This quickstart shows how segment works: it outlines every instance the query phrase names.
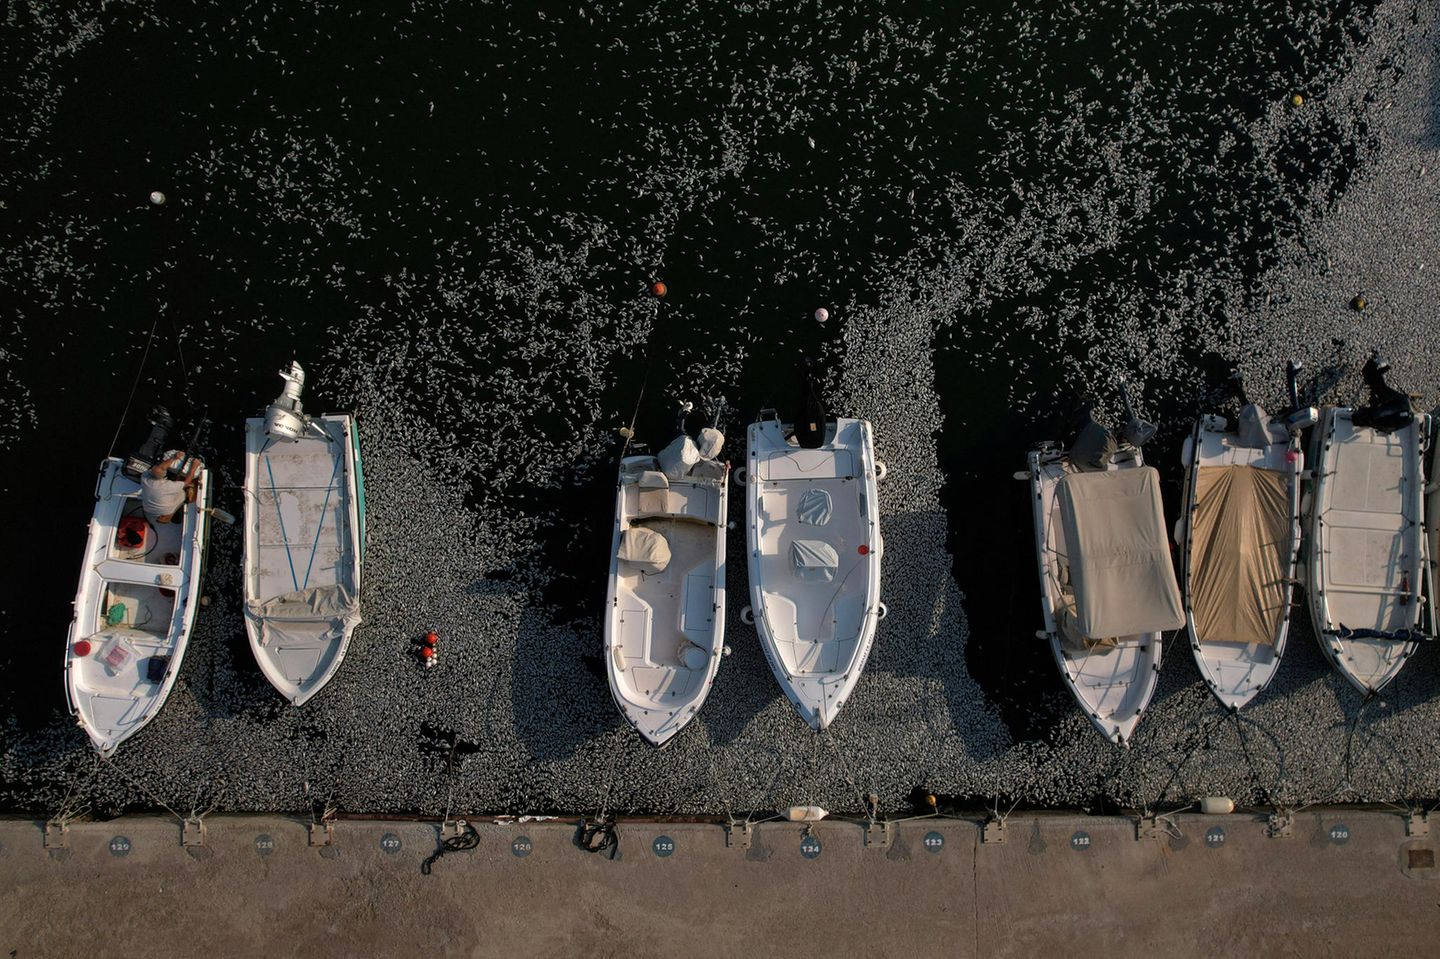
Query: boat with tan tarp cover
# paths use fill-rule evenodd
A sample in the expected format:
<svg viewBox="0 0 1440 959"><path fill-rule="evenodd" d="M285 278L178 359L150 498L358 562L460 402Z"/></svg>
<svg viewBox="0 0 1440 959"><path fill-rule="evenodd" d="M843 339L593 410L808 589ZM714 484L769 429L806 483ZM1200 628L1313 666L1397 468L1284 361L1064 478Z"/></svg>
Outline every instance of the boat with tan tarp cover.
<svg viewBox="0 0 1440 959"><path fill-rule="evenodd" d="M1198 666L1214 696L1229 709L1238 710L1268 685L1276 674L1288 638L1300 540L1300 493L1303 465L1299 433L1317 418L1313 408L1299 408L1296 385L1300 364L1289 364L1291 406L1275 418L1247 399L1237 376L1233 382L1242 405L1236 416L1201 415L1181 452L1186 478L1183 511L1175 532L1182 559L1182 580L1190 645Z"/></svg>
<svg viewBox="0 0 1440 959"><path fill-rule="evenodd" d="M1157 470L1144 465L1140 447L1155 429L1131 414L1118 439L1091 417L1089 408L1069 450L1047 442L1029 453L1029 470L1015 476L1030 481L1045 628L1036 635L1047 639L1068 686L1094 726L1115 744L1127 746L1155 690L1162 657L1162 631L1180 628L1185 621L1167 540Z"/></svg>
<svg viewBox="0 0 1440 959"><path fill-rule="evenodd" d="M1314 474L1310 508L1307 583L1312 616L1320 646L1334 666L1361 692L1372 696L1390 682L1426 637L1422 584L1426 571L1423 458L1428 437L1428 417L1414 412L1409 397L1384 382L1388 365L1373 354L1363 370L1370 397L1364 408L1326 407L1314 434L1311 459Z"/></svg>

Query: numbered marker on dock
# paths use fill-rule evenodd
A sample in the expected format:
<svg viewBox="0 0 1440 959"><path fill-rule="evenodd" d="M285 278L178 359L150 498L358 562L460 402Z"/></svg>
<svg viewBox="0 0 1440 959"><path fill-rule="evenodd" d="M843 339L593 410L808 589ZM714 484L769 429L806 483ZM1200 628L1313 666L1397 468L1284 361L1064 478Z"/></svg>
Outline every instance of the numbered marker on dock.
<svg viewBox="0 0 1440 959"><path fill-rule="evenodd" d="M1217 848L1221 846L1225 843L1226 837L1223 827L1215 826L1206 831L1204 839L1205 845L1209 848Z"/></svg>
<svg viewBox="0 0 1440 959"><path fill-rule="evenodd" d="M269 834L260 834L256 836L254 843L258 854L263 857L270 855L275 849L275 841Z"/></svg>
<svg viewBox="0 0 1440 959"><path fill-rule="evenodd" d="M116 857L124 857L128 855L132 848L131 841L126 836L115 836L109 842L108 847L111 854Z"/></svg>
<svg viewBox="0 0 1440 959"><path fill-rule="evenodd" d="M1075 832L1072 836L1070 841L1072 848L1081 851L1087 851L1091 847L1092 841L1091 836L1086 832L1082 830Z"/></svg>
<svg viewBox="0 0 1440 959"><path fill-rule="evenodd" d="M675 850L675 845L674 840L667 836L662 835L655 838L652 844L652 850L657 857L666 858L672 855Z"/></svg>
<svg viewBox="0 0 1440 959"><path fill-rule="evenodd" d="M512 852L514 856L521 858L527 857L533 851L533 845L531 839L527 836L518 836L512 843Z"/></svg>
<svg viewBox="0 0 1440 959"><path fill-rule="evenodd" d="M385 833L380 840L380 846L383 851L388 854L393 854L398 852L402 847L402 842L399 836L393 833Z"/></svg>
<svg viewBox="0 0 1440 959"><path fill-rule="evenodd" d="M940 833L936 831L930 831L925 836L923 840L923 844L926 850L933 854L937 854L942 851L944 844L944 836Z"/></svg>
<svg viewBox="0 0 1440 959"><path fill-rule="evenodd" d="M812 860L820 856L822 849L821 841L816 837L811 835L803 838L800 844L800 850L803 857Z"/></svg>
<svg viewBox="0 0 1440 959"><path fill-rule="evenodd" d="M1331 826L1328 834L1331 842L1336 845L1343 845L1347 843L1350 837L1350 832L1347 825L1342 823L1338 823Z"/></svg>

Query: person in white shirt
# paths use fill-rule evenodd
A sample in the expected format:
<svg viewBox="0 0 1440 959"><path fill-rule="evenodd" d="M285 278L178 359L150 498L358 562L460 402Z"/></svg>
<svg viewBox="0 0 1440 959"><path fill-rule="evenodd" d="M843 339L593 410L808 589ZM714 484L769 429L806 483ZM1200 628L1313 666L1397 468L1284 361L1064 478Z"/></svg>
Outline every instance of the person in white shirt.
<svg viewBox="0 0 1440 959"><path fill-rule="evenodd" d="M204 465L198 457L191 459L189 467L180 479L171 479L168 475L169 470L182 464L185 459L185 452L171 450L164 461L156 464L141 477L141 499L143 509L148 519L155 523L163 524L179 521L179 511L189 501L193 499L196 479Z"/></svg>

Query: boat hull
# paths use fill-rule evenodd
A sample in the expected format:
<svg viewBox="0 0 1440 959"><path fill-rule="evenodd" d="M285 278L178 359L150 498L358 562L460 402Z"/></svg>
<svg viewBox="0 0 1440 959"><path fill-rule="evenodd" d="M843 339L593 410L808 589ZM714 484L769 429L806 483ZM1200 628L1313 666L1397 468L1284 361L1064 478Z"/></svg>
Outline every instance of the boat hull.
<svg viewBox="0 0 1440 959"><path fill-rule="evenodd" d="M654 456L633 456L622 460L617 486L604 632L604 648L609 686L617 708L634 729L653 746L664 746L698 714L714 682L724 650L728 466L714 463L715 477L667 480L665 488L640 489L642 472L652 477L660 471ZM623 537L633 528L664 539L668 556L664 569L648 573L621 557Z"/></svg>
<svg viewBox="0 0 1440 959"><path fill-rule="evenodd" d="M1391 682L1418 647L1418 642L1386 638L1345 638L1341 630L1374 630L1389 633L1420 629L1422 622L1421 586L1425 575L1424 495L1422 466L1429 417L1417 416L1408 426L1388 434L1354 423L1349 408L1325 408L1313 435L1311 457L1313 480L1307 519L1309 548L1305 567L1310 610L1320 648L1339 672L1361 693L1373 696Z"/></svg>
<svg viewBox="0 0 1440 959"><path fill-rule="evenodd" d="M1270 443L1266 448L1238 446L1238 434L1228 431L1223 417L1200 417L1181 454L1186 477L1178 541L1182 559L1181 582L1184 593L1188 639L1198 667L1212 693L1226 709L1239 710L1267 687L1278 671L1290 630L1301 539L1300 499L1304 462L1298 439L1279 425L1268 426ZM1288 513L1282 542L1276 550L1281 562L1278 610L1255 611L1257 616L1277 617L1268 644L1227 641L1203 634L1195 609L1198 591L1206 587L1196 577L1195 521L1200 469L1231 467L1268 470L1283 476Z"/></svg>
<svg viewBox="0 0 1440 959"><path fill-rule="evenodd" d="M360 474L358 431L352 415L329 415L312 420L324 436L313 431L296 442L267 438L264 419L254 418L246 421L245 536L245 621L252 651L263 675L292 705L303 705L320 692L339 670L360 617L360 592L364 542L363 481Z"/></svg>
<svg viewBox="0 0 1440 959"><path fill-rule="evenodd" d="M184 505L181 524L154 524L145 519L140 503L140 484L123 475L121 459L111 457L102 463L67 645L65 667L67 704L99 753L108 757L156 716L171 693L182 664L198 608L208 534L211 488L208 468L197 475L196 502ZM140 545L130 548L121 542L122 527L141 537Z"/></svg>
<svg viewBox="0 0 1440 959"><path fill-rule="evenodd" d="M882 468L876 461L870 424L863 420L837 419L820 449L802 449L788 442L786 428L776 419L763 418L749 427L746 476L748 565L751 607L762 648L779 685L802 718L816 731L829 727L850 697L868 659L884 609L880 599L883 540L880 530L877 483ZM820 518L817 503L830 511L822 523L806 522ZM833 550L835 566L829 568L830 554L816 543Z"/></svg>
<svg viewBox="0 0 1440 959"><path fill-rule="evenodd" d="M1065 455L1057 450L1033 450L1029 455L1029 480L1034 523L1045 637L1066 685L1094 727L1113 743L1127 748L1154 694L1163 657L1163 636L1159 631L1124 637L1115 647L1084 650L1066 642L1057 622L1058 611L1065 602L1062 584L1065 580L1063 530L1058 518L1057 488L1068 467ZM1140 450L1126 447L1117 453L1109 469L1129 469L1144 466Z"/></svg>

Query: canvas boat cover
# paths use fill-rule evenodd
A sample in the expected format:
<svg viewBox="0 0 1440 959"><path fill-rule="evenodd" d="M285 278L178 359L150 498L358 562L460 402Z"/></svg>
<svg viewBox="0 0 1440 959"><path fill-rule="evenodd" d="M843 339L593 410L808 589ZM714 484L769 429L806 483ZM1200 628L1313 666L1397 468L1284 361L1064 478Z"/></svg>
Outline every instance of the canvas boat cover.
<svg viewBox="0 0 1440 959"><path fill-rule="evenodd" d="M340 640L361 621L359 600L343 585L332 584L313 587L262 600L247 600L246 613L259 623L259 644L264 647Z"/></svg>
<svg viewBox="0 0 1440 959"><path fill-rule="evenodd" d="M833 504L832 499L828 491L817 486L807 491L800 499L796 509L796 517L800 523L816 526L822 526L828 524L833 513Z"/></svg>
<svg viewBox="0 0 1440 959"><path fill-rule="evenodd" d="M648 528L632 526L623 533L617 558L630 564L643 573L652 574L663 572L672 557L668 542L662 534Z"/></svg>
<svg viewBox="0 0 1440 959"><path fill-rule="evenodd" d="M833 580L839 560L836 550L827 542L816 540L797 540L792 541L791 554L796 576L803 580L828 582Z"/></svg>
<svg viewBox="0 0 1440 959"><path fill-rule="evenodd" d="M699 456L704 460L712 460L718 456L724 444L724 436L721 431L712 427L706 427L701 429L699 436L698 449Z"/></svg>
<svg viewBox="0 0 1440 959"><path fill-rule="evenodd" d="M1202 642L1224 642L1272 645L1285 611L1286 596L1285 581L1291 528L1290 499L1286 474L1248 465L1199 467L1195 483L1195 504L1190 533L1190 601L1197 638Z"/></svg>
<svg viewBox="0 0 1440 959"><path fill-rule="evenodd" d="M1256 404L1247 404L1241 410L1238 417L1237 444L1243 447L1263 450L1268 449L1272 442L1268 427L1269 417L1262 408Z"/></svg>
<svg viewBox="0 0 1440 959"><path fill-rule="evenodd" d="M1098 638L1121 637L1179 628L1185 621L1166 535L1157 471L1152 466L1118 470L1067 474L1059 483L1058 498L1077 610L1076 625L1086 636Z"/></svg>
<svg viewBox="0 0 1440 959"><path fill-rule="evenodd" d="M666 476L672 479L680 479L685 477L695 465L701 461L700 452L694 441L687 435L682 434L665 447L657 456L660 467Z"/></svg>

